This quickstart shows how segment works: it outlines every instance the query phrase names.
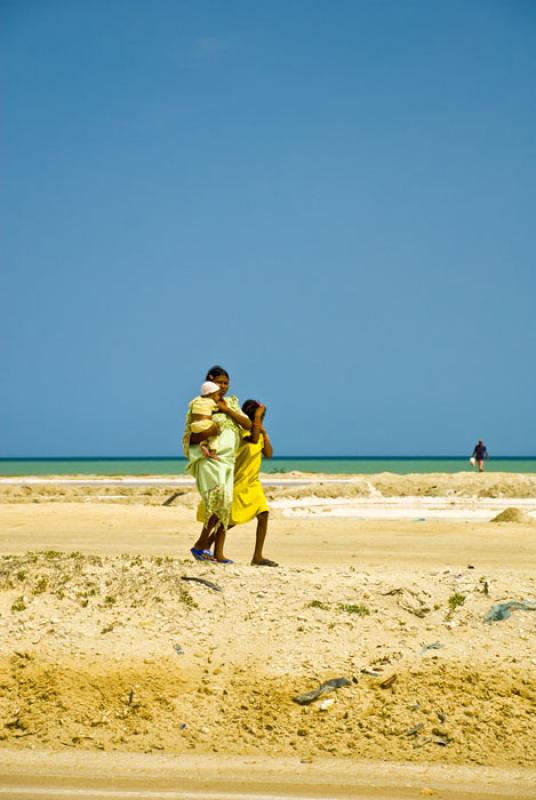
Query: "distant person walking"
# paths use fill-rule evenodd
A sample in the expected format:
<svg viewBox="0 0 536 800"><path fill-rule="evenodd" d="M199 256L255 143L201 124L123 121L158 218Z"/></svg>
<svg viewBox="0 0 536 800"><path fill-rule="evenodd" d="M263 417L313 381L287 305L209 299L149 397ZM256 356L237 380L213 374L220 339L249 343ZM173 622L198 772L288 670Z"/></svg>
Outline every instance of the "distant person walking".
<svg viewBox="0 0 536 800"><path fill-rule="evenodd" d="M479 440L475 446L473 453L470 460L472 465L478 464L478 470L480 473L484 471L484 459L489 460L490 457L486 447L482 440Z"/></svg>

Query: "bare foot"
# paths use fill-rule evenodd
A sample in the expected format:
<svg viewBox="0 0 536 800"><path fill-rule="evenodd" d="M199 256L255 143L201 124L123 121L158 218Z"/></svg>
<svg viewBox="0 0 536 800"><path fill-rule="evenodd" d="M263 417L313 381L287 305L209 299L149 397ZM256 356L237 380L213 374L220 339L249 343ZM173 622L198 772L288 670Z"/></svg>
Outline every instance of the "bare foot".
<svg viewBox="0 0 536 800"><path fill-rule="evenodd" d="M280 565L276 562L266 558L259 559L261 560L251 562L251 565L260 566L274 567L278 567Z"/></svg>

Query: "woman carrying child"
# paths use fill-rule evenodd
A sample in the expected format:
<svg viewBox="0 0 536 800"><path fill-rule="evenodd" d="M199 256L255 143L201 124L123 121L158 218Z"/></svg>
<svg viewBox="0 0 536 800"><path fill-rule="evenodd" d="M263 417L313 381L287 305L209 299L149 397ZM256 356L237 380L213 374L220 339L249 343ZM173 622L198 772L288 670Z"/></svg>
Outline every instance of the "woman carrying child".
<svg viewBox="0 0 536 800"><path fill-rule="evenodd" d="M234 477L234 488L230 527L239 524L246 523L257 517L256 539L252 565L276 567L277 563L263 556L263 547L267 532L269 509L259 476L263 456L269 459L274 455L272 445L263 424L266 411L265 406L254 400L247 400L242 407L243 412L251 422L251 431L243 435L236 458Z"/></svg>
<svg viewBox="0 0 536 800"><path fill-rule="evenodd" d="M183 439L183 450L189 460L188 471L194 476L202 501L198 510L198 519L204 523L199 538L191 549L192 554L197 560L230 563L224 554L225 533L229 525L233 496L233 484L235 460L241 436L241 429L251 429L251 420L242 413L238 400L234 395L224 399L229 387L229 375L222 367L216 366L207 373L206 380L217 384L220 390L219 397L213 396L219 411L212 415L213 426L200 432L192 432L192 403L188 408ZM200 446L211 436L218 436L217 458L207 457ZM213 541L215 546L213 556L210 551Z"/></svg>

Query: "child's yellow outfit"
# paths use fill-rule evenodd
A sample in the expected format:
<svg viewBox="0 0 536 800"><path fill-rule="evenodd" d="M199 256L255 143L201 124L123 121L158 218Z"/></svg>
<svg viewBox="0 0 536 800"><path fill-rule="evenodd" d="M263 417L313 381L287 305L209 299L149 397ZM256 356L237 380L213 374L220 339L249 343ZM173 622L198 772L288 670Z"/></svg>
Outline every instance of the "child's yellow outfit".
<svg viewBox="0 0 536 800"><path fill-rule="evenodd" d="M235 461L233 500L231 515L231 523L235 525L249 522L261 513L269 510L265 495L259 477L262 459L262 453L264 445L264 438L261 433L256 444L251 442L250 435L246 433L241 442Z"/></svg>
<svg viewBox="0 0 536 800"><path fill-rule="evenodd" d="M197 414L205 416L211 416L218 408L216 402L209 397L198 396L191 402L190 406L192 414ZM213 424L213 419L192 420L190 427L192 433L201 433L210 428ZM210 450L217 451L219 443L219 435L208 437L207 443Z"/></svg>

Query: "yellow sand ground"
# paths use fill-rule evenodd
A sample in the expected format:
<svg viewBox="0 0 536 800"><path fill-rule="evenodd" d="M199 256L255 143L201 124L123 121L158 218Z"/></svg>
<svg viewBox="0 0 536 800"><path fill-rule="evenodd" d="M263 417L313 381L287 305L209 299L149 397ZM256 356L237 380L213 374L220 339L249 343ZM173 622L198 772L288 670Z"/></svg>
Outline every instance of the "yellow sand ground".
<svg viewBox="0 0 536 800"><path fill-rule="evenodd" d="M536 731L536 612L516 610L508 620L487 624L482 620L492 605L507 600L536 599L536 524L458 521L380 521L326 518L286 519L280 513L271 521L266 553L282 565L276 569L249 567L254 538L253 523L228 533L227 553L236 563L225 567L192 561L188 551L198 531L191 492L167 507L160 505L167 494L135 495L114 499L111 493L70 493L68 486L60 504L40 488L26 492L26 503L4 493L0 514L0 741L5 764L16 764L18 751L37 758L43 749L72 760L82 750L90 757L125 758L132 752L153 757L207 758L214 769L234 758L237 775L249 759L259 776L274 769L282 782L291 769L308 773L311 787L339 763L342 773L384 763L385 781L405 764L411 786L425 788L427 774L438 797L446 796L450 776L469 792L471 768L488 794L501 786L514 786L517 794L503 796L530 797L535 785L533 741ZM304 707L292 699L334 677L346 677L351 683ZM223 591L182 578L208 579ZM369 773L362 783L373 786Z"/></svg>

